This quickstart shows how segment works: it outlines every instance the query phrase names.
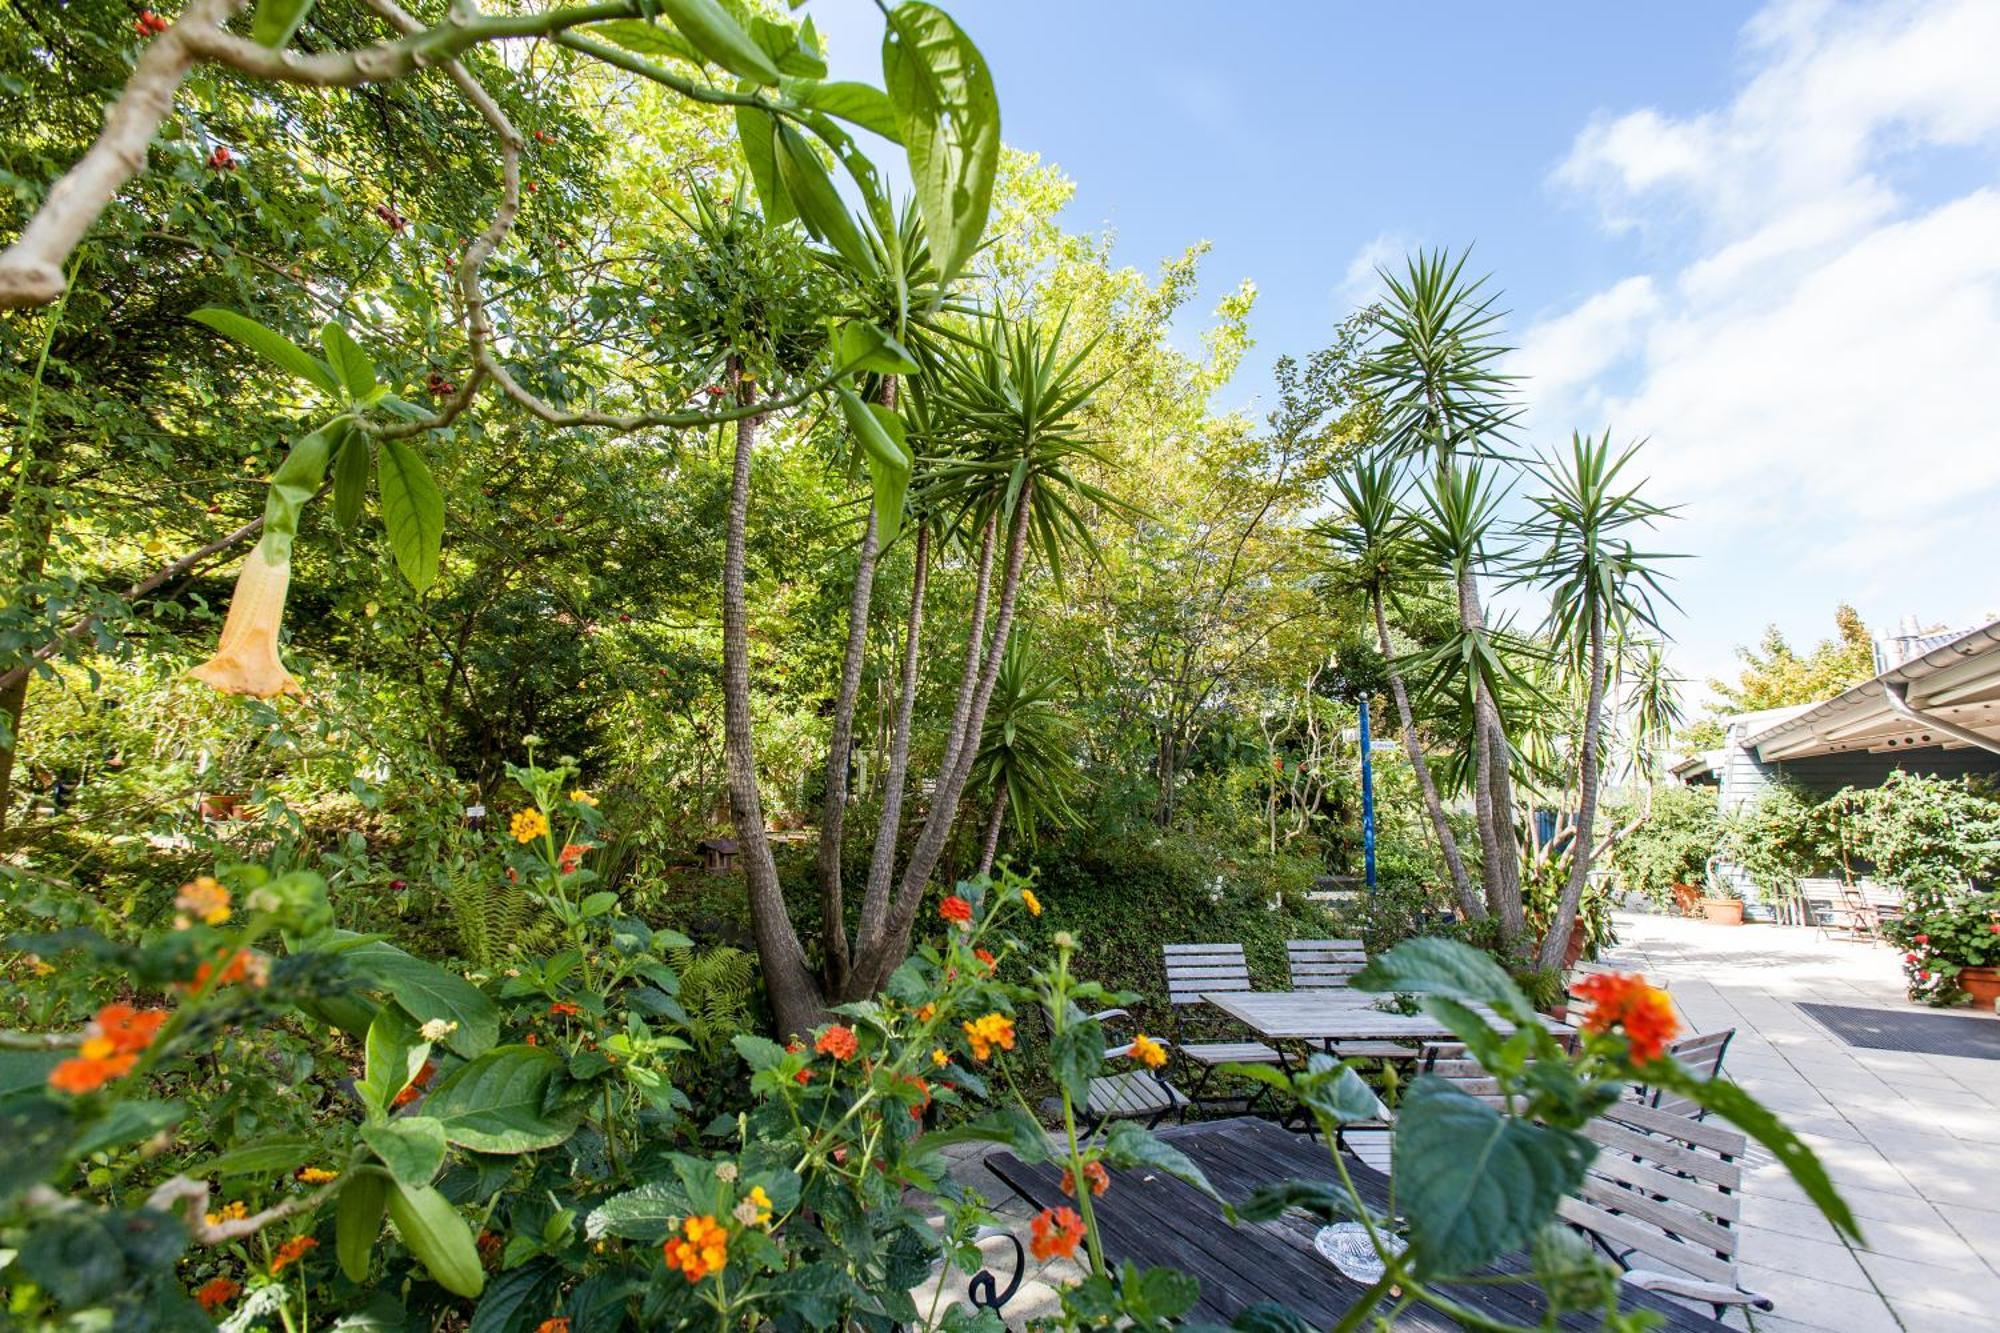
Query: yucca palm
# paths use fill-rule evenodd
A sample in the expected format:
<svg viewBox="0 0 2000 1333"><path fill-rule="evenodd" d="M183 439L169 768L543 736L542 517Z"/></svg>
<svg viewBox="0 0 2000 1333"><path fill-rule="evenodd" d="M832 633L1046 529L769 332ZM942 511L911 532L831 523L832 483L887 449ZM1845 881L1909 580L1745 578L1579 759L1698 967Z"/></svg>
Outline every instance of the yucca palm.
<svg viewBox="0 0 2000 1333"><path fill-rule="evenodd" d="M1048 675L1025 638L1017 632L1009 641L973 763L971 790L989 805L982 841L979 874L990 871L1004 825L1010 821L1017 840L1033 847L1040 824L1069 825L1077 818L1068 800L1079 784L1080 773L1074 757L1075 724L1059 707L1060 682Z"/></svg>
<svg viewBox="0 0 2000 1333"><path fill-rule="evenodd" d="M1524 531L1542 547L1525 576L1546 589L1551 599L1546 628L1554 648L1584 680L1586 695L1576 761L1578 792L1574 853L1560 904L1540 948L1540 966L1558 966L1593 863L1593 837L1601 774L1601 741L1612 635L1644 627L1657 628L1655 598L1667 600L1657 565L1665 554L1636 550L1629 534L1651 527L1671 512L1640 497L1638 485L1621 479L1640 446L1633 445L1613 455L1608 432L1600 437L1573 436L1568 453L1543 467L1546 491L1531 498L1535 511Z"/></svg>
<svg viewBox="0 0 2000 1333"><path fill-rule="evenodd" d="M1332 589L1362 594L1370 608L1405 747L1462 911L1471 919L1484 919L1487 908L1472 884L1419 736L1405 678L1395 652L1386 611L1387 603L1406 591L1434 580L1434 568L1423 560L1414 541L1413 522L1402 506L1396 471L1380 454L1363 456L1347 471L1332 478L1343 508L1339 514L1316 529L1337 559L1325 579Z"/></svg>

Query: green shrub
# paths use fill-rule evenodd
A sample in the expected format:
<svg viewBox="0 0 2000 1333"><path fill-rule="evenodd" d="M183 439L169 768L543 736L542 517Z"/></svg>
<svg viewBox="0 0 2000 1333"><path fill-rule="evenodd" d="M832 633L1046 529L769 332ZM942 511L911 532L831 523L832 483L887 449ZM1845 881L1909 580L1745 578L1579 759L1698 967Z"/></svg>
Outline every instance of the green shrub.
<svg viewBox="0 0 2000 1333"><path fill-rule="evenodd" d="M1695 787L1667 787L1654 793L1651 809L1637 828L1615 842L1612 853L1612 867L1625 888L1646 894L1653 902L1663 907L1671 903L1674 884L1700 884L1704 879L1708 861L1720 845L1723 830L1714 790Z"/></svg>

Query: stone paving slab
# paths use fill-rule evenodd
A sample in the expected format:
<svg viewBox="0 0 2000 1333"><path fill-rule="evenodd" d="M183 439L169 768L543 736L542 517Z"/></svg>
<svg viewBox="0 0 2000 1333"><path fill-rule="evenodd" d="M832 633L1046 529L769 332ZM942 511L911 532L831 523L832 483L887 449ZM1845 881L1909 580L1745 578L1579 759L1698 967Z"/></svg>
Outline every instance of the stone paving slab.
<svg viewBox="0 0 2000 1333"><path fill-rule="evenodd" d="M1777 1300L1773 1315L1732 1313L1729 1322L1761 1330L1836 1333L1989 1329L2000 1324L2000 1062L1850 1048L1795 1007L1801 1001L1920 1011L1904 995L1899 958L1885 946L1823 938L1813 929L1757 925L1734 928L1658 916L1619 914L1620 945L1603 960L1608 966L1640 971L1668 989L1690 1030L1737 1029L1724 1072L1778 1112L1820 1155L1864 1227L1865 1243L1850 1251L1779 1165L1754 1148L1747 1167L1740 1253L1744 1284Z"/></svg>

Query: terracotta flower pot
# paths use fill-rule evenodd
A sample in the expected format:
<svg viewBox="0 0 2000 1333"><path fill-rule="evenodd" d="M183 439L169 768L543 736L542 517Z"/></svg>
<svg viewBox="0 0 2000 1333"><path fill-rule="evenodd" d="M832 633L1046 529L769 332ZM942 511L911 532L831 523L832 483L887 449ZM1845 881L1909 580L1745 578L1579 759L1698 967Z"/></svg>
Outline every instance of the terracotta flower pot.
<svg viewBox="0 0 2000 1333"><path fill-rule="evenodd" d="M1744 904L1740 899L1728 898L1701 898L1700 905L1705 919L1712 924L1739 926L1743 924L1744 914Z"/></svg>
<svg viewBox="0 0 2000 1333"><path fill-rule="evenodd" d="M1975 1008L1988 1012L1994 1012L1996 1001L2000 1001L2000 967L1965 967L1960 970L1957 979L1957 985L1971 995Z"/></svg>

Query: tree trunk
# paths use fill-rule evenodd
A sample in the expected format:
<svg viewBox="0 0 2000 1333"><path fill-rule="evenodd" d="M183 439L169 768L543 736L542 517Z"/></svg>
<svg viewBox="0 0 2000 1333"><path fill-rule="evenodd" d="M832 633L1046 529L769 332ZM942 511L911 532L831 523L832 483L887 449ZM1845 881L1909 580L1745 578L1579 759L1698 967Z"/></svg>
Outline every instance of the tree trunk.
<svg viewBox="0 0 2000 1333"><path fill-rule="evenodd" d="M931 534L927 526L918 526L915 538L912 583L897 709L886 772L882 786L883 796L864 901L864 921L868 916L868 905L879 902L885 905L876 915L877 922L885 914L888 888L892 882L906 786L909 754L919 673Z"/></svg>
<svg viewBox="0 0 2000 1333"><path fill-rule="evenodd" d="M57 482L62 445L43 428L40 441L29 441L29 455L16 483L20 504L11 512L22 541L17 566L15 596L20 596L44 574L57 510L50 497ZM24 670L18 679L9 679L0 690L0 714L4 714L5 738L0 740L0 831L6 827L12 799L13 780L32 670Z"/></svg>
<svg viewBox="0 0 2000 1333"><path fill-rule="evenodd" d="M1421 744L1403 676L1396 664L1381 596L1378 590L1371 594L1371 604L1394 703L1396 707L1407 754L1419 783L1429 817L1451 876L1454 892L1462 910L1470 920L1485 920L1488 914L1487 908L1473 887Z"/></svg>
<svg viewBox="0 0 2000 1333"><path fill-rule="evenodd" d="M817 868L821 891L825 984L828 993L838 994L844 988L850 961L843 900L842 846L853 740L853 724L865 662L867 633L873 581L879 552L877 518L871 506L864 530L849 611L849 628L826 763Z"/></svg>
<svg viewBox="0 0 2000 1333"><path fill-rule="evenodd" d="M961 745L978 683L995 546L996 520L989 519L982 531L968 634L967 654L937 782L940 795ZM895 896L894 854L904 792L902 783L895 783L887 797L855 942L855 957L880 949ZM921 626L920 614L912 620L912 636L906 651L903 712L899 740L903 753L905 774L915 684L917 631ZM873 993L872 979L857 962L850 975L845 999L864 998ZM897 822L890 822L891 798Z"/></svg>
<svg viewBox="0 0 2000 1333"><path fill-rule="evenodd" d="M1519 849L1514 835L1510 770L1511 756L1498 706L1477 679L1468 682L1474 705L1473 730L1477 780L1475 798L1482 849L1482 878L1489 912L1497 920L1503 942L1513 943L1526 929L1519 877ZM1457 598L1462 630L1467 633L1484 632L1484 619L1476 576L1469 564L1457 574Z"/></svg>
<svg viewBox="0 0 2000 1333"><path fill-rule="evenodd" d="M977 872L981 876L989 874L996 856L1006 813L1007 799L1004 790L996 793L984 830L981 856Z"/></svg>
<svg viewBox="0 0 2000 1333"><path fill-rule="evenodd" d="M761 417L738 420L727 524L723 588L723 637L726 771L732 818L737 835L754 936L765 982L780 1035L802 1034L819 1022L825 1005L785 908L763 815L752 735L746 584L746 534L753 451ZM755 389L741 383L737 367L731 366L740 402L751 403Z"/></svg>
<svg viewBox="0 0 2000 1333"><path fill-rule="evenodd" d="M880 937L871 944L865 942L855 962L856 986L871 994L880 988L908 952L908 942L915 915L954 824L1005 650L1027 554L1029 532L1028 497L1018 499L1011 520L1006 564L985 663L957 747L956 762L941 773L938 788Z"/></svg>
<svg viewBox="0 0 2000 1333"><path fill-rule="evenodd" d="M1585 720L1579 758L1578 803L1568 879L1540 949L1540 967L1561 967L1572 924L1578 913L1594 857L1593 830L1599 791L1599 749L1601 738L1601 712L1606 686L1607 668L1604 612L1594 599L1589 619L1589 681Z"/></svg>

